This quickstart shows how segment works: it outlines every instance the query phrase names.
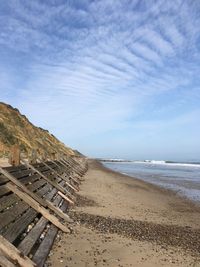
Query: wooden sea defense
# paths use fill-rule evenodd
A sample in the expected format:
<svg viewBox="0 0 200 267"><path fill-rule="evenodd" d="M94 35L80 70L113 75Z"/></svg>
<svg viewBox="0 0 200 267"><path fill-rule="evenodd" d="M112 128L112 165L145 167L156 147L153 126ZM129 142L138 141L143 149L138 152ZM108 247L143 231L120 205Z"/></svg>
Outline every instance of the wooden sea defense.
<svg viewBox="0 0 200 267"><path fill-rule="evenodd" d="M32 150L30 158L30 162L31 164L35 164L37 161L37 151L36 150Z"/></svg>
<svg viewBox="0 0 200 267"><path fill-rule="evenodd" d="M76 160L75 160L72 158L68 158L67 160L63 159L65 163L70 165L73 166L74 171L76 171L79 176L83 176L84 172L84 170L80 165L80 163Z"/></svg>
<svg viewBox="0 0 200 267"><path fill-rule="evenodd" d="M44 236L44 240L45 240L50 228L54 225L49 221L45 215L41 217L41 211L37 209L32 208L27 201L27 199L23 200L23 196L20 191L20 195L14 190L10 192L15 192L14 194L9 193L10 190L8 184L11 184L10 180L6 181L6 177L1 175L0 178L0 232L7 241L11 243L15 242L15 240L22 240L18 247L19 251L24 253L29 246L29 250L26 255L34 253L32 251L33 248L35 253L39 250L41 251L40 244L41 236ZM34 175L32 176L27 175L25 179L28 183L29 189L38 190L37 193L41 196L45 196L46 200L50 200L55 198L55 207L61 206L62 211L64 211L63 206L67 207L65 200L63 203L63 199L58 193L57 195L57 190L53 188L47 184L41 183L41 180L37 180L39 177ZM51 241L47 247L45 245L45 257L47 256L51 247L53 240L49 240ZM45 222L41 227L37 224L38 218ZM20 172L24 173L23 169L19 167L19 172L15 172L17 177ZM22 243L26 239L27 241L25 247ZM56 233L58 231L58 227L54 227ZM34 235L30 234L34 228ZM5 260L2 255L1 261ZM37 243L38 249L36 249L35 245ZM23 240L22 237L26 237ZM35 224L38 226L36 228ZM16 187L15 185L12 186Z"/></svg>
<svg viewBox="0 0 200 267"><path fill-rule="evenodd" d="M72 166L68 165L67 165L61 160L58 162L65 167L63 168L68 168ZM78 181L74 178L71 176L70 175L70 179L77 185L79 185L79 181Z"/></svg>
<svg viewBox="0 0 200 267"><path fill-rule="evenodd" d="M71 168L68 167L59 161L57 162L53 162L53 164L57 166L59 168L63 167L62 168L64 169L64 173L62 174L62 178L70 184L76 191L77 193L79 190L79 183L81 182L77 181L73 176L72 178L72 172ZM59 165L60 163L60 167ZM70 172L69 170L70 168Z"/></svg>
<svg viewBox="0 0 200 267"><path fill-rule="evenodd" d="M59 191L63 193L63 194L69 196L67 197L73 198L73 197L70 193L70 192L65 189L58 184L58 183L53 180L50 179L41 172L36 168L32 165L24 160L21 160L22 163L27 166L27 168L31 169L31 170L39 175L48 182Z"/></svg>
<svg viewBox="0 0 200 267"><path fill-rule="evenodd" d="M2 254L4 253L0 251L0 266L3 267L16 267L16 265L9 260L5 255L6 254Z"/></svg>
<svg viewBox="0 0 200 267"><path fill-rule="evenodd" d="M20 162L20 149L18 144L14 145L13 145L10 150L10 152L9 163L13 166L19 166Z"/></svg>
<svg viewBox="0 0 200 267"><path fill-rule="evenodd" d="M68 174L69 168L64 169L62 165L47 161L46 163L49 167L42 163L33 164L33 168L29 168L27 165L21 164L15 167L0 168L0 233L1 237L4 242L0 242L0 267L31 266L43 267L50 251L56 236L59 230L68 233L71 231L65 223L72 222L66 212L69 207L69 203L73 204L71 199L65 193L66 182L63 178L65 173ZM58 190L62 187L62 191ZM56 175L57 172L60 176ZM56 183L56 187L53 185Z"/></svg>
<svg viewBox="0 0 200 267"><path fill-rule="evenodd" d="M36 210L36 211L40 213L47 219L61 230L64 232L69 233L70 231L65 225L61 224L59 220L54 216L49 213L49 211L44 208L36 201L24 192L15 186L11 183L8 183L7 186L7 188L11 190L14 193L21 199L31 207Z"/></svg>
<svg viewBox="0 0 200 267"><path fill-rule="evenodd" d="M27 257L22 253L14 246L10 243L4 238L0 235L0 249L5 255L11 259L17 264L22 267L36 267L38 266ZM5 261L5 258L4 259Z"/></svg>
<svg viewBox="0 0 200 267"><path fill-rule="evenodd" d="M79 191L79 181L78 181L73 177L72 176L72 168L68 166L67 166L63 163L60 161L56 161L58 162L53 162L53 164L57 166L59 168L60 168L64 169L64 173L62 175L63 179L67 180L76 190L77 191ZM72 181L73 183L73 184L71 183Z"/></svg>
<svg viewBox="0 0 200 267"><path fill-rule="evenodd" d="M52 168L47 164L44 162L42 163L48 168L57 176L64 180L68 187L72 189L73 191L77 192L78 191L75 187L70 184L69 183L67 179L63 176L58 173L57 171Z"/></svg>
<svg viewBox="0 0 200 267"><path fill-rule="evenodd" d="M68 222L73 222L69 217L68 215L63 213L59 208L55 207L52 203L45 199L43 199L32 192L25 186L12 175L7 171L3 169L0 166L0 173L1 173L13 183L19 189L24 193L24 196L28 196L37 202L40 206L44 208L48 208L63 219ZM8 186L11 184L9 183L6 185ZM18 196L21 197L22 193ZM10 187L11 191L13 191ZM14 193L18 194L15 192L14 192ZM23 200L26 202L24 199Z"/></svg>

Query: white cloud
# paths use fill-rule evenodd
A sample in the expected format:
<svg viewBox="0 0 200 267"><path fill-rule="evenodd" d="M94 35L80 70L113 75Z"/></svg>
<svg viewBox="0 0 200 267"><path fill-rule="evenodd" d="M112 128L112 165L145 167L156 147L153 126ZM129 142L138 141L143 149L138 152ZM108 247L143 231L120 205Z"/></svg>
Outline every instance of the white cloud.
<svg viewBox="0 0 200 267"><path fill-rule="evenodd" d="M197 3L191 6L178 0L174 2L168 1L106 1L74 1L29 1L9 0L7 9L10 12L0 12L1 31L0 40L1 49L9 55L14 54L14 59L5 66L3 60L0 64L0 72L1 83L0 92L3 99L8 100L11 92L15 91L15 104L31 117L35 123L51 129L66 141L69 139L87 137L106 132L116 131L128 128L139 114L145 114L145 108L154 98L163 100L169 94L174 94L177 99L180 88L184 91L185 102L189 101L187 90L193 87L192 94L198 95L196 87L192 85L199 71L199 54L196 41L200 35L197 25L199 21L196 10L200 8ZM22 65L18 65L21 60Z"/></svg>

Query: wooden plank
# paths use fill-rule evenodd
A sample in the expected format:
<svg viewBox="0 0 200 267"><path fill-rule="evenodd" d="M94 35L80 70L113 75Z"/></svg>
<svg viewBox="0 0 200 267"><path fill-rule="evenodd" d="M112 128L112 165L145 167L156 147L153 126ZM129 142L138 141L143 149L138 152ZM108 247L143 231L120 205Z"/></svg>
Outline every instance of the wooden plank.
<svg viewBox="0 0 200 267"><path fill-rule="evenodd" d="M12 243L17 239L17 238L27 227L34 219L38 214L38 212L31 208L28 208L26 212L13 223L9 225L5 232L3 234L4 237ZM56 189L54 190L50 190L52 191L48 193L49 189L49 187L48 185L38 191L40 195L45 195L45 198L49 198L50 199L56 194Z"/></svg>
<svg viewBox="0 0 200 267"><path fill-rule="evenodd" d="M67 166L66 165L70 166L73 170L75 172L80 176L82 176L83 175L81 171L77 170L77 167L73 165L72 165L68 162L64 161L64 159L61 159L60 161L63 165Z"/></svg>
<svg viewBox="0 0 200 267"><path fill-rule="evenodd" d="M0 252L0 267L16 267L16 265L14 264L9 260L2 254Z"/></svg>
<svg viewBox="0 0 200 267"><path fill-rule="evenodd" d="M42 163L46 166L59 177L63 180L64 180L68 187L70 187L73 191L78 192L78 190L76 188L69 184L69 183L66 178L62 176L55 170L49 166L44 162Z"/></svg>
<svg viewBox="0 0 200 267"><path fill-rule="evenodd" d="M56 237L58 231L56 227L53 225L51 225L51 226L45 237L40 246L40 249L36 251L35 256L34 254L33 260L37 265L39 267L43 267L44 264L51 248L53 244Z"/></svg>
<svg viewBox="0 0 200 267"><path fill-rule="evenodd" d="M24 231L30 223L34 220L38 213L38 212L31 208L30 208L20 217L11 225L6 229L5 233L1 234L10 242L13 243L21 233L25 232Z"/></svg>
<svg viewBox="0 0 200 267"><path fill-rule="evenodd" d="M36 201L28 195L21 190L19 189L14 185L10 183L8 183L7 186L13 193L17 194L20 198L34 209L40 213L47 219L55 225L61 230L67 233L71 231L66 227L66 226L61 223L60 222L54 215L50 214L48 210L47 210L43 207Z"/></svg>
<svg viewBox="0 0 200 267"><path fill-rule="evenodd" d="M58 166L56 167L60 169L61 165L60 167L58 163L57 165L57 162L53 161L52 163L56 166Z"/></svg>
<svg viewBox="0 0 200 267"><path fill-rule="evenodd" d="M6 177L1 174L0 175L0 186L5 184L8 180Z"/></svg>
<svg viewBox="0 0 200 267"><path fill-rule="evenodd" d="M79 182L74 178L70 176L71 179L78 185L79 185ZM61 161L60 160L60 162L61 162ZM65 168L66 168L66 167L65 166Z"/></svg>
<svg viewBox="0 0 200 267"><path fill-rule="evenodd" d="M66 198L65 199L68 201L68 200L71 200L73 202L74 199L74 196L69 191L66 191L67 192L68 197L66 196ZM57 177L55 177L60 179L60 181L63 181L64 180L65 181L65 179L61 177L61 178ZM47 178L47 181L49 181L49 180L51 181L49 178ZM60 190L58 189L58 190ZM48 166L48 165L47 165ZM60 185L59 185L60 186ZM64 188L63 188L64 189ZM59 192L60 192L60 191ZM63 193L63 192L62 193ZM63 194L64 195L64 194Z"/></svg>
<svg viewBox="0 0 200 267"><path fill-rule="evenodd" d="M52 162L54 166L56 163L56 167L57 165L60 171L60 168L63 172L64 170L65 175L67 175L68 176L71 172L72 174L72 172L71 168L69 168L65 166L65 167L58 161L56 162Z"/></svg>
<svg viewBox="0 0 200 267"><path fill-rule="evenodd" d="M4 196L1 198L0 207L0 211L2 214L2 211L6 209L8 207L15 204L15 203L19 201L19 198L15 195L13 194L8 196Z"/></svg>
<svg viewBox="0 0 200 267"><path fill-rule="evenodd" d="M59 191L58 190L58 194L68 202L73 205L74 205L74 202L61 192Z"/></svg>
<svg viewBox="0 0 200 267"><path fill-rule="evenodd" d="M41 198L32 192L20 182L13 176L10 174L5 170L0 167L0 172L4 175L12 182L21 189L25 193L30 197L37 202L42 206L46 208L48 207L50 209L55 212L55 213L66 221L70 223L74 221L70 219L68 215L64 214L60 209L56 207L50 202L46 200Z"/></svg>
<svg viewBox="0 0 200 267"><path fill-rule="evenodd" d="M40 190L41 187L44 187L48 185L50 186L52 186L48 184L44 179L41 179L31 184L27 184L26 187L30 192L35 195L35 194L39 195L37 194L38 190ZM44 200L45 202L45 199Z"/></svg>
<svg viewBox="0 0 200 267"><path fill-rule="evenodd" d="M37 263L38 267L42 267L44 264L48 256L50 250L52 246L56 236L58 232L58 230L52 225L51 225L49 230L48 230L47 234L37 250L37 251L33 258L36 263ZM61 207L61 208L64 212L66 209L66 205L64 202Z"/></svg>
<svg viewBox="0 0 200 267"><path fill-rule="evenodd" d="M85 171L84 172L84 167L82 165L80 161L77 161L73 159L71 159L79 170L83 175Z"/></svg>
<svg viewBox="0 0 200 267"><path fill-rule="evenodd" d="M42 217L33 228L30 232L21 242L18 247L18 249L24 253L26 255L28 255L30 252L35 243L42 233L48 222L48 221L46 218ZM47 200L51 200L55 195L57 191L55 188L45 196ZM54 201L55 203L55 200Z"/></svg>
<svg viewBox="0 0 200 267"><path fill-rule="evenodd" d="M24 253L26 255L28 255L31 251L31 250L38 239L41 235L45 228L48 222L48 220L46 218L42 217L40 219L30 232L23 240L18 247L18 249Z"/></svg>
<svg viewBox="0 0 200 267"><path fill-rule="evenodd" d="M47 206L50 209L63 219L68 222L72 222L74 221L70 219L68 215L63 213L59 208L55 207L52 203L47 200L43 199L39 197L35 194L33 193L29 190L21 183L5 170L3 170L0 166L0 172L2 173L11 181L21 189L28 195L42 206L46 208Z"/></svg>
<svg viewBox="0 0 200 267"><path fill-rule="evenodd" d="M58 184L54 181L52 181L52 180L48 178L34 167L30 164L25 161L22 161L27 167L31 169L38 174L53 186L58 190L64 194L70 195L70 193L66 190L63 188Z"/></svg>
<svg viewBox="0 0 200 267"><path fill-rule="evenodd" d="M53 211L59 216L67 222L70 223L71 223L74 221L69 217L70 216L64 213L57 207L56 207L53 205L52 204L50 201L46 200L46 201L49 205L50 206L52 211ZM61 196L64 198L66 198L66 196L64 195ZM60 192L58 192L59 195L59 193L63 194ZM68 198L68 201L70 204L69 200Z"/></svg>
<svg viewBox="0 0 200 267"><path fill-rule="evenodd" d="M4 169L0 167L0 172L5 176L13 183L21 189L27 194L30 196L39 203L43 206L46 207L45 201L33 193L27 188L19 181L12 175Z"/></svg>
<svg viewBox="0 0 200 267"><path fill-rule="evenodd" d="M18 247L25 255L28 255L36 242L44 230L48 222L43 216L31 230L29 234L22 240ZM54 203L57 207L59 205L62 200L62 198L58 196L56 196L56 198L54 199ZM62 211L66 210L66 205L64 204L62 204L61 209ZM51 193L47 195L47 199L51 199L53 196Z"/></svg>
<svg viewBox="0 0 200 267"><path fill-rule="evenodd" d="M9 190L7 189L5 185L4 186L0 186L0 197L4 197L2 196L9 194Z"/></svg>
<svg viewBox="0 0 200 267"><path fill-rule="evenodd" d="M4 238L1 235L0 238L0 249L5 255L11 259L17 264L22 267L36 267L38 266L27 257L20 252L17 248L10 243Z"/></svg>
<svg viewBox="0 0 200 267"><path fill-rule="evenodd" d="M5 167L6 170L10 172L19 172L17 171L21 170L19 171L24 170L27 168L23 165L20 165L16 167L11 166L7 167Z"/></svg>
<svg viewBox="0 0 200 267"><path fill-rule="evenodd" d="M28 209L28 205L27 204L23 202L19 199L19 203L16 205L7 210L3 213L0 213L0 228L1 232L3 227L4 227L15 220L17 217Z"/></svg>
<svg viewBox="0 0 200 267"><path fill-rule="evenodd" d="M18 144L16 144L12 146L10 150L10 154L9 163L13 166L19 166L20 162L20 148Z"/></svg>

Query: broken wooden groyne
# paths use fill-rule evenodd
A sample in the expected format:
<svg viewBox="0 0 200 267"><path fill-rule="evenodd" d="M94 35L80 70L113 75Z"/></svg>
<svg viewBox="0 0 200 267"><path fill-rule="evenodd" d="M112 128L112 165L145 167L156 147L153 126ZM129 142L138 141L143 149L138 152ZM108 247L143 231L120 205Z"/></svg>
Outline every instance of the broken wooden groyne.
<svg viewBox="0 0 200 267"><path fill-rule="evenodd" d="M44 161L31 164L27 160L20 161L20 165L16 167L12 167L0 168L0 267L13 267L19 266L24 267L43 266L51 249L56 236L59 230L66 233L70 232L70 224L73 222L67 214L70 206L74 204L76 197L76 193L79 189L79 185L83 176L87 170L87 160L81 157L79 158L68 157L50 161Z"/></svg>

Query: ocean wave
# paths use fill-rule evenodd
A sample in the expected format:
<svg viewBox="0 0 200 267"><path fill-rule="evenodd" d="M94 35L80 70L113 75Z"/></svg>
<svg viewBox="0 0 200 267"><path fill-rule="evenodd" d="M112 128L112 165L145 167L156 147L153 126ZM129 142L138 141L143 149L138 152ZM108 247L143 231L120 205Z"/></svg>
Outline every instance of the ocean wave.
<svg viewBox="0 0 200 267"><path fill-rule="evenodd" d="M198 162L176 162L172 161L156 160L149 160L139 161L135 160L137 161L131 161L134 163L150 164L155 165L165 165L172 166L189 167L195 167L200 168L200 163Z"/></svg>

